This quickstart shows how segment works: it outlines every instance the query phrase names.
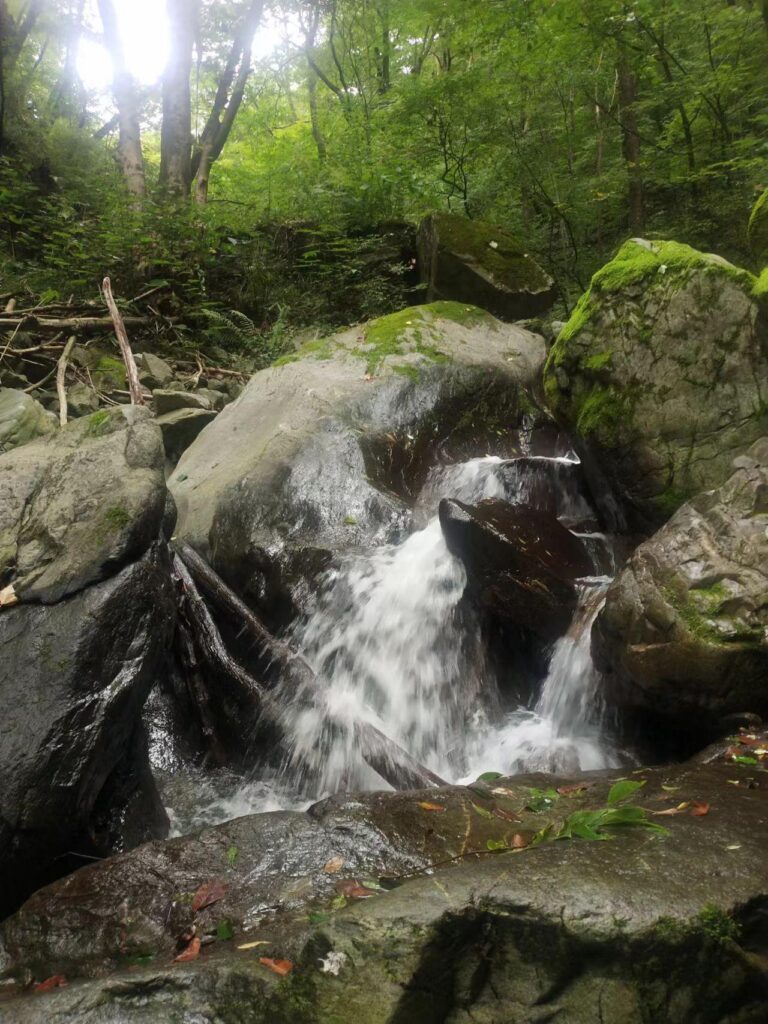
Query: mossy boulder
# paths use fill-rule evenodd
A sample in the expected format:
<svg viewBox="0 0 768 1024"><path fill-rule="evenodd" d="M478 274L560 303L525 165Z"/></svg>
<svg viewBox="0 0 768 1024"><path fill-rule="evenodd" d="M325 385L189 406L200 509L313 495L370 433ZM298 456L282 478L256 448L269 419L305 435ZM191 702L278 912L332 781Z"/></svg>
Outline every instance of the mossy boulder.
<svg viewBox="0 0 768 1024"><path fill-rule="evenodd" d="M126 563L142 555L158 536L165 507L164 456L161 435L148 410L136 407L117 407L74 420L51 436L33 441L0 457L0 585L12 584L22 601L56 602L111 574Z"/></svg>
<svg viewBox="0 0 768 1024"><path fill-rule="evenodd" d="M556 296L554 281L534 260L521 241L503 227L447 213L434 213L421 222L418 232L418 247L420 276L427 289L427 301L445 299L474 304L505 320L514 320L537 316L551 308Z"/></svg>
<svg viewBox="0 0 768 1024"><path fill-rule="evenodd" d="M759 284L751 274L722 259L678 243L632 239L597 274L552 348L545 370L545 392L557 419L577 432L594 455L637 526L659 525L692 494L720 485L729 475L732 458L768 430L768 322L758 296Z"/></svg>
<svg viewBox="0 0 768 1024"><path fill-rule="evenodd" d="M416 1024L566 1021L571 1024L762 1024L768 1012L765 921L767 905L768 788L749 786L749 772L721 759L716 763L693 763L634 771L632 779L644 787L635 798L667 832L620 827L611 842L564 840L510 849L518 835L523 844L550 824L556 829L573 813L604 809L614 777L529 776L421 792L339 795L302 813L274 813L237 819L193 836L150 845L85 869L35 894L2 928L1 962L10 978L66 976L69 985L49 992L7 993L2 1012L6 1024L129 1024L215 1022L222 1024ZM206 944L193 962L172 964L181 934L193 923ZM220 899L193 912L194 892L216 882ZM654 817L696 800L709 814ZM531 810L534 789L552 789L546 809ZM267 965L275 960L289 960L287 976L279 977Z"/></svg>
<svg viewBox="0 0 768 1024"><path fill-rule="evenodd" d="M9 451L37 438L49 435L57 431L57 419L31 396L23 391L9 388L0 388L0 453Z"/></svg>
<svg viewBox="0 0 768 1024"><path fill-rule="evenodd" d="M603 673L607 703L632 711L651 712L692 729L698 720L706 730L725 714L749 711L768 714L768 437L755 443L749 453L736 459L734 475L719 489L701 494L682 507L662 529L638 548L610 589L593 631L593 651Z"/></svg>
<svg viewBox="0 0 768 1024"><path fill-rule="evenodd" d="M759 267L768 264L768 188L758 200L751 214L748 229L748 236L751 248Z"/></svg>
<svg viewBox="0 0 768 1024"><path fill-rule="evenodd" d="M168 483L180 510L176 533L208 556L221 574L277 626L292 618L306 595L306 587L338 554L396 540L407 521L410 503L439 451L463 455L463 446L500 455L515 449L517 430L531 405L525 390L536 383L546 354L543 339L467 304L440 302L407 309L310 343L256 374L236 401L223 410L184 453Z"/></svg>

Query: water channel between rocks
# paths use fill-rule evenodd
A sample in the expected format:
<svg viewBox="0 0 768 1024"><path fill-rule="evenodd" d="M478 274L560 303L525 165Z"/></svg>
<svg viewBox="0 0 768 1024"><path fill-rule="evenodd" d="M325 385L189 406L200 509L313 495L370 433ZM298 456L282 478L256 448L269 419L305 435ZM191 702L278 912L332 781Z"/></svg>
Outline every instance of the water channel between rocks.
<svg viewBox="0 0 768 1024"><path fill-rule="evenodd" d="M329 576L309 617L294 626L291 639L316 671L320 687L286 696L284 722L287 749L280 768L246 782L221 772L199 776L192 787L171 777L161 784L174 833L183 833L245 814L282 809L299 809L333 792L386 788L380 777L364 762L355 744L354 720L370 722L442 777L452 782L471 781L483 772L582 771L616 767L624 760L614 746L599 695L599 680L590 655L590 631L616 567L612 539L594 530L595 515L577 483L578 459L569 453L553 457L531 456L515 460L487 457L433 470L415 504L414 531L401 542L349 557ZM568 631L548 647L547 673L527 706L509 706L504 668L490 662L475 614L463 599L468 578L462 561L449 551L436 510L442 497L474 505L488 498L536 508L541 503L542 481L560 522L581 540L592 561L595 574L577 580L578 602Z"/></svg>

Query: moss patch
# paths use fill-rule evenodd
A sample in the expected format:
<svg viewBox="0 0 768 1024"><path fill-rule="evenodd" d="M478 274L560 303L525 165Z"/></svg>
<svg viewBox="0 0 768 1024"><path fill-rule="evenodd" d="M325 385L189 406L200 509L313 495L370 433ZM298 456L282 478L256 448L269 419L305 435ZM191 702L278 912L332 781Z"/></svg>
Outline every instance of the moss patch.
<svg viewBox="0 0 768 1024"><path fill-rule="evenodd" d="M543 271L527 253L522 243L512 234L494 225L449 214L434 214L433 224L438 233L440 246L470 259L479 264L498 282L514 290L542 291L550 287L550 281Z"/></svg>
<svg viewBox="0 0 768 1024"><path fill-rule="evenodd" d="M578 432L586 438L597 436L600 441L609 445L618 444L622 433L631 422L634 410L635 401L631 392L627 390L622 391L595 383L580 405L576 425Z"/></svg>
<svg viewBox="0 0 768 1024"><path fill-rule="evenodd" d="M768 188L761 196L753 208L749 222L748 231L749 242L755 256L760 264L768 261Z"/></svg>
<svg viewBox="0 0 768 1024"><path fill-rule="evenodd" d="M130 524L131 518L130 513L122 506L113 506L106 511L104 518L106 524L109 530L116 531L122 530Z"/></svg>
<svg viewBox="0 0 768 1024"><path fill-rule="evenodd" d="M117 390L125 386L126 380L126 372L124 364L120 359L110 356L101 356L92 371L94 381L101 390Z"/></svg>
<svg viewBox="0 0 768 1024"><path fill-rule="evenodd" d="M768 266L762 272L755 284L753 290L753 296L759 301L764 302L768 302Z"/></svg>

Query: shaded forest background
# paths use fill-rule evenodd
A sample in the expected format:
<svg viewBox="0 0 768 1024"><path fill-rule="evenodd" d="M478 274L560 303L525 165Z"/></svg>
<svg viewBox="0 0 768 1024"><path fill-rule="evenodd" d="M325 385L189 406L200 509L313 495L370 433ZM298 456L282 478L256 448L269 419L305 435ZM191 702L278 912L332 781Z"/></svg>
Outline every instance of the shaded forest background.
<svg viewBox="0 0 768 1024"><path fill-rule="evenodd" d="M750 209L768 182L768 0L272 0L166 0L173 47L163 78L154 88L137 84L124 57L114 0L0 0L0 292L26 306L93 298L105 273L125 300L151 293L152 307L171 324L179 317L207 332L212 346L250 348L265 362L298 330L332 328L420 300L402 245L403 227L433 209L448 209L509 227L558 281L564 313L620 242L630 235L673 238L750 266L746 227ZM78 78L77 45L84 38L104 42L115 74L111 98L88 92ZM251 58L251 43L265 17L285 25L284 42L263 62Z"/></svg>

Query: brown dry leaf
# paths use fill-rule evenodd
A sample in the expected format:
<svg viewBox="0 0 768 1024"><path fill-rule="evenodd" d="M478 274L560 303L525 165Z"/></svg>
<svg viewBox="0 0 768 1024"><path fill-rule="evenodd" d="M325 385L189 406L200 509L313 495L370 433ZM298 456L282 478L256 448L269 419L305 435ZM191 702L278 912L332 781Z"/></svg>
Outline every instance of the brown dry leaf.
<svg viewBox="0 0 768 1024"><path fill-rule="evenodd" d="M693 816L701 817L707 815L710 810L710 806L707 802L694 801L690 813Z"/></svg>
<svg viewBox="0 0 768 1024"><path fill-rule="evenodd" d="M327 861L323 868L323 872L331 874L339 872L343 867L345 862L343 858L336 856Z"/></svg>
<svg viewBox="0 0 768 1024"><path fill-rule="evenodd" d="M362 899L371 897L377 895L377 891L362 885L356 879L350 879L337 883L335 888L339 894L349 898Z"/></svg>
<svg viewBox="0 0 768 1024"><path fill-rule="evenodd" d="M509 822L520 822L521 818L513 812L507 811L502 808L494 807L492 810L492 814L496 817Z"/></svg>
<svg viewBox="0 0 768 1024"><path fill-rule="evenodd" d="M582 783L578 784L568 785L556 788L559 795L571 795L580 793L586 791L591 785Z"/></svg>
<svg viewBox="0 0 768 1024"><path fill-rule="evenodd" d="M689 802L683 802L674 807L659 811L653 811L652 813L657 816L672 816L684 813L690 805Z"/></svg>
<svg viewBox="0 0 768 1024"><path fill-rule="evenodd" d="M192 903L192 909L195 913L223 899L226 893L227 887L225 883L217 880L213 880L200 886L194 895Z"/></svg>
<svg viewBox="0 0 768 1024"><path fill-rule="evenodd" d="M498 796L508 798L514 798L519 795L512 790L507 788L501 787L496 787L491 790L492 794Z"/></svg>
<svg viewBox="0 0 768 1024"><path fill-rule="evenodd" d="M422 801L417 805L424 810L430 812L445 812L447 808L443 805L427 802L429 801Z"/></svg>
<svg viewBox="0 0 768 1024"><path fill-rule="evenodd" d="M513 837L511 845L513 849L524 849L530 845L531 839L520 833L513 835Z"/></svg>
<svg viewBox="0 0 768 1024"><path fill-rule="evenodd" d="M41 992L50 991L58 987L63 987L68 984L64 975L57 974L48 978L41 982L34 985L34 991Z"/></svg>
<svg viewBox="0 0 768 1024"><path fill-rule="evenodd" d="M280 976L286 976L294 969L294 965L291 961L283 959L277 959L262 957L258 959L261 964Z"/></svg>
<svg viewBox="0 0 768 1024"><path fill-rule="evenodd" d="M200 937L194 936L187 947L179 955L174 958L174 962L189 962L195 960L200 955L201 941Z"/></svg>
<svg viewBox="0 0 768 1024"><path fill-rule="evenodd" d="M0 609L13 606L19 602L19 598L15 591L13 584L8 585L0 590Z"/></svg>

